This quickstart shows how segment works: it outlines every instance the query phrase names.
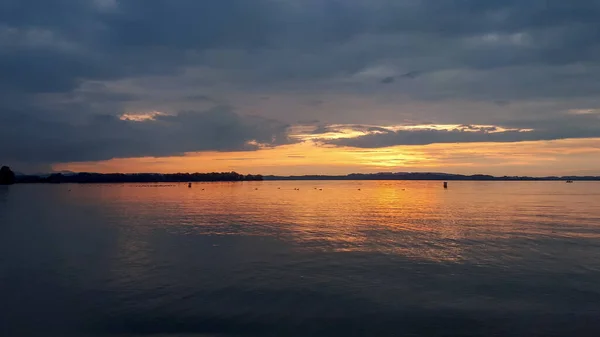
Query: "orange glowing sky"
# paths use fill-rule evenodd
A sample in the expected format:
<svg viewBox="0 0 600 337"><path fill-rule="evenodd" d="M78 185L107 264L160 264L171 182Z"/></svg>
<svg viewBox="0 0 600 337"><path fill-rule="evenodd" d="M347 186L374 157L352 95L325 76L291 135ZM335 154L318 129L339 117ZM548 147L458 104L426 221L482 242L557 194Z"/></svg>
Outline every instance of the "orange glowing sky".
<svg viewBox="0 0 600 337"><path fill-rule="evenodd" d="M272 148L264 148L257 151L225 152L206 152L188 153L184 156L113 159L105 161L56 164L53 169L81 172L98 172L102 173L117 172L131 173L142 172L156 172L161 173L184 172L233 171L254 174L294 175L315 174L345 174L357 172L422 171L467 174L482 173L496 175L589 175L600 174L593 167L600 167L600 139L576 139L506 143L483 143L437 144L422 146L399 146L376 149L360 149L345 147L324 146L309 140L300 143Z"/></svg>
<svg viewBox="0 0 600 337"><path fill-rule="evenodd" d="M401 125L383 126L368 125L359 127L341 124L329 125L327 129L315 132L315 126L305 125L292 126L289 130L291 144L276 146L258 145L260 149L253 151L218 151L190 152L180 156L125 158L88 162L65 163L55 165L53 170L64 171L109 173L114 172L134 173L139 172L155 172L160 173L233 171L252 174L277 175L337 174L410 171L446 172L465 174L520 175L591 175L600 174L592 168L600 166L600 138L567 139L547 141L444 143L426 145L394 146L371 148L360 148L327 144L326 140L353 139L370 134L377 135L389 131L406 130L410 131L421 130L450 131L461 127L466 132L493 127L491 133L500 133L508 131L523 132L533 132L529 129L509 129L487 125L472 125L466 128L459 125ZM156 117L165 114L155 111L141 115L123 115L120 119L142 123L154 121Z"/></svg>

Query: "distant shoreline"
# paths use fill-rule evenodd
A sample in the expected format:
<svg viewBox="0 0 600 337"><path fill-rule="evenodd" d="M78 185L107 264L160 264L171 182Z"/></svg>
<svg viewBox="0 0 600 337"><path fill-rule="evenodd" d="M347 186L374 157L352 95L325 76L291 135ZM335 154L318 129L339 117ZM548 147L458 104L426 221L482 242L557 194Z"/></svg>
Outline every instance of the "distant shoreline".
<svg viewBox="0 0 600 337"><path fill-rule="evenodd" d="M517 177L505 176L501 177L489 176L473 176L451 175L433 175L429 176L421 174L408 175L388 176L367 175L363 177L359 177L351 175L345 176L292 176L288 177L272 176L265 176L263 180L268 181L316 181L320 180L329 181L570 181L600 181L600 176L580 176L558 177Z"/></svg>
<svg viewBox="0 0 600 337"><path fill-rule="evenodd" d="M78 173L66 174L58 173L47 175L20 175L16 177L16 184L25 184L46 183L50 184L71 183L87 184L102 183L177 183L200 182L215 182L260 181L264 178L260 175L244 175L233 172L224 172L218 173L181 173L169 174L147 173L132 174L114 173L107 174L93 173Z"/></svg>
<svg viewBox="0 0 600 337"><path fill-rule="evenodd" d="M260 175L245 175L234 172L223 172L221 173L180 173L170 174L148 173L131 174L113 173L109 174L91 173L70 173L66 174L58 173L47 175L20 175L16 177L16 183L24 184L43 183L48 183L52 184L63 183L95 184L100 183L177 183L200 182L230 182L253 181L362 181L370 180L375 181L569 181L600 181L600 176L554 176L540 177L518 176L504 176L500 177L488 175L465 175L441 173L421 173L417 172L334 175L279 176L271 175L266 176Z"/></svg>

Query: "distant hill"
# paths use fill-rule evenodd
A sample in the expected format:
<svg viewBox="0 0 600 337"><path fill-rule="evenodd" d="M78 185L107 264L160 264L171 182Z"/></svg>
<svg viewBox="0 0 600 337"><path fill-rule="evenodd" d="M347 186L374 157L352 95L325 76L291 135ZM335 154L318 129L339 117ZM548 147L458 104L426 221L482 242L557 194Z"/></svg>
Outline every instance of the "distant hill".
<svg viewBox="0 0 600 337"><path fill-rule="evenodd" d="M357 173L346 175L314 175L292 176L279 176L269 175L264 177L264 180L358 180L439 180L450 181L454 180L473 181L564 181L568 180L579 181L600 181L600 176L564 176L560 177L556 176L539 177L517 176L503 176L499 177L488 175L477 174L473 175L466 175L443 173L421 172L400 172L396 173L386 172L384 173L362 174Z"/></svg>

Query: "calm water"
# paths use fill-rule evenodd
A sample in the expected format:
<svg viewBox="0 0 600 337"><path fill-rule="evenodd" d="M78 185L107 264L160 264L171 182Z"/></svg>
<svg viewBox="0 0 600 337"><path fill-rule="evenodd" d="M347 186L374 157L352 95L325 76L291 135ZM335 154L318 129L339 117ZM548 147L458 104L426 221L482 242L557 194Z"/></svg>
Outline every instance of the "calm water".
<svg viewBox="0 0 600 337"><path fill-rule="evenodd" d="M448 190L441 189L441 182L257 182L195 184L191 190L185 185L21 185L0 188L0 336L103 336L107 335L212 336L600 336L600 184L584 182L451 182Z"/></svg>

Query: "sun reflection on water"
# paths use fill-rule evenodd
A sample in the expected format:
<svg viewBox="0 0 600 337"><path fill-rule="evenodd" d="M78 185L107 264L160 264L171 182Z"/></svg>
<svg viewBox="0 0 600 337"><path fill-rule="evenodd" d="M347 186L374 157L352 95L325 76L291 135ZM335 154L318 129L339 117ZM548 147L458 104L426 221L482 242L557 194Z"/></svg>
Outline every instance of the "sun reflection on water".
<svg viewBox="0 0 600 337"><path fill-rule="evenodd" d="M130 218L123 230L129 233L134 225L136 232L160 230L189 235L234 235L270 237L293 244L298 250L342 252L373 252L402 256L418 260L438 261L485 260L487 254L506 253L503 241L516 240L528 234L579 236L600 238L596 232L581 230L586 222L594 221L593 214L599 206L593 206L587 198L568 205L574 209L566 214L579 217L565 218L565 199L578 199L577 194L557 195L556 183L485 183L452 182L449 190L441 189L441 182L363 181L334 182L330 181L218 183L197 183L189 190L184 183L160 188L153 185L109 185L102 187L80 186L73 192L81 194L80 202L100 202L111 212ZM98 189L99 193L88 193L91 188ZM586 189L582 183L573 188ZM545 206L542 210L537 202L543 202ZM562 216L559 222L553 216ZM480 248L486 241L483 253Z"/></svg>

